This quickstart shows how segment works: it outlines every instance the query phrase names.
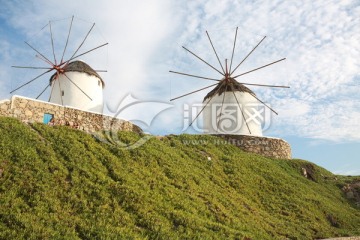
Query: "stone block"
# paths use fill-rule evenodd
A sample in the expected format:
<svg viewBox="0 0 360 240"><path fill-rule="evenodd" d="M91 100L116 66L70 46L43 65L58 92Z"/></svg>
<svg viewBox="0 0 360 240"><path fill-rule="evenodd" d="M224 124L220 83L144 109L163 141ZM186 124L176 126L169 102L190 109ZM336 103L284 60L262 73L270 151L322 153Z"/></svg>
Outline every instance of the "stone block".
<svg viewBox="0 0 360 240"><path fill-rule="evenodd" d="M16 116L21 114L22 113L21 109L15 109L13 112L15 116L16 114Z"/></svg>
<svg viewBox="0 0 360 240"><path fill-rule="evenodd" d="M9 105L7 104L1 104L0 107L1 110L5 110L9 109Z"/></svg>
<svg viewBox="0 0 360 240"><path fill-rule="evenodd" d="M33 115L33 112L29 110L25 110L25 116L29 117Z"/></svg>
<svg viewBox="0 0 360 240"><path fill-rule="evenodd" d="M22 102L19 104L19 108L26 108L27 102Z"/></svg>

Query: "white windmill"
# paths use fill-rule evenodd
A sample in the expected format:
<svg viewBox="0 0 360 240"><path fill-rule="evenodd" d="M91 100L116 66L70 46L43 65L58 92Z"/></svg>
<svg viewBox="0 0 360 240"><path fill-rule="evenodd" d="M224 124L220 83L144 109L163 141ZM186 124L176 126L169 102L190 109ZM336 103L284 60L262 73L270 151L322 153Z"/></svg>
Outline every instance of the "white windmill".
<svg viewBox="0 0 360 240"><path fill-rule="evenodd" d="M78 52L85 42L95 25L95 23L93 23L90 29L80 44L68 60L64 60L65 53L67 49L72 30L74 17L72 17L65 45L63 50L61 59L57 58L55 52L54 41L52 29L52 22L50 21L43 29L48 26L50 31L53 60L46 56L27 42L24 42L37 53L36 57L40 59L50 66L48 67L20 66L11 66L15 68L36 69L42 69L46 71L13 90L10 93L14 92L33 82L48 73L55 72L50 78L50 82L46 86L36 98L37 99L51 86L51 92L49 98L49 102L72 107L85 111L91 111L99 113L103 113L103 89L105 85L103 79L98 74L98 72L103 72L106 70L94 70L89 65L82 61L76 59L102 47L106 46L109 43L105 43L82 53L78 54Z"/></svg>
<svg viewBox="0 0 360 240"><path fill-rule="evenodd" d="M203 127L205 133L214 134L250 135L258 136L262 136L262 121L254 121L248 113L257 108L259 102L276 114L279 114L258 98L255 93L244 85L248 85L277 88L290 88L287 86L281 86L261 84L238 82L236 78L269 66L284 60L284 58L242 73L237 75L234 74L241 64L247 59L266 37L263 37L260 41L233 70L232 65L236 42L238 28L236 28L235 38L232 53L230 65L228 68L227 58L225 61L225 69L221 62L207 31L206 33L214 52L221 67L221 70L219 70L185 47L182 48L212 68L223 76L219 79L211 78L174 71L169 71L172 73L218 82L211 85L191 92L172 99L171 101L190 95L209 88L214 87L205 97L203 101L203 107L192 121L190 127L202 112L203 114Z"/></svg>
<svg viewBox="0 0 360 240"><path fill-rule="evenodd" d="M89 65L82 61L73 61L65 66L60 73L55 73L50 79L51 92L49 102L60 104L66 106L71 106L82 110L103 113L103 89L105 85L101 77ZM78 94L80 90L83 94Z"/></svg>

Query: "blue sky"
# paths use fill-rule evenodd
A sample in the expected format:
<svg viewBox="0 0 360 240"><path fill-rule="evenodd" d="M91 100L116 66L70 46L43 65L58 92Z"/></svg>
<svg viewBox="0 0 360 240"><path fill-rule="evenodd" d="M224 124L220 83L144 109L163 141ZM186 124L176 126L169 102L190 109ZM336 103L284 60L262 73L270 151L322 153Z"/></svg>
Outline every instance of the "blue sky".
<svg viewBox="0 0 360 240"><path fill-rule="evenodd" d="M264 135L285 138L293 147L293 157L306 159L339 174L360 175L360 127L359 63L360 55L360 2L355 0L331 1L258 1L212 0L174 1L162 0L144 1L116 0L100 1L44 1L10 1L0 0L0 99L9 98L11 90L40 73L27 70L12 69L10 65L42 64L22 41L28 41L51 58L51 45L47 28L42 29L51 19L53 28L57 55L61 55L71 17L75 15L74 26L67 55L74 50L94 21L96 26L83 48L84 51L108 41L109 46L86 56L84 60L96 69L107 69L107 73L101 74L106 83L105 100L108 108L107 113L111 114L128 94L142 101L169 103L169 99L212 83L170 74L168 70L176 70L219 79L217 73L184 51L180 46L186 46L216 66L217 62L205 33L209 32L221 59L230 58L235 30L239 26L234 62L239 62L264 35L268 37L239 69L239 73L285 57L286 61L248 75L241 81L268 84L291 85L290 89L283 90L252 88L255 93L279 112L279 116L272 116L270 126ZM204 91L172 103L171 107L160 113L155 104L151 107L135 111L139 115L133 119L148 118L156 114L149 131L154 134L182 133L184 118L184 104L200 103L208 91ZM47 85L48 75L16 93L33 98ZM46 100L49 95L47 91L41 99ZM188 128L187 132L195 132Z"/></svg>

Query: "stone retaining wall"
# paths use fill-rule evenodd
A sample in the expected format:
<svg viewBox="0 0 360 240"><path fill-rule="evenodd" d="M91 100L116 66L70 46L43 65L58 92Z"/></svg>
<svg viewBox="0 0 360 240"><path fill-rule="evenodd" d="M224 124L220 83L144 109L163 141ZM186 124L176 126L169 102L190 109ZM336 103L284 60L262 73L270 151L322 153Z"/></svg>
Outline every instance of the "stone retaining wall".
<svg viewBox="0 0 360 240"><path fill-rule="evenodd" d="M54 118L54 125L67 125L89 133L93 133L101 131L128 131L141 132L142 130L137 126L127 121L96 113L83 111L81 110L69 107L65 107L60 105L17 96L13 96L10 100L6 100L0 101L0 116L14 117L22 121L31 123L36 122L44 122L44 114L52 114Z"/></svg>
<svg viewBox="0 0 360 240"><path fill-rule="evenodd" d="M13 96L10 100L6 100L0 101L0 116L14 117L22 121L31 123L44 121L44 114L52 114L54 118L54 125L66 125L90 133L96 133L104 131L125 131L142 132L142 130L137 126L127 121L96 113L83 111L69 107L65 107L60 105L36 100L17 96ZM245 151L259 154L268 157L283 159L291 159L291 147L286 141L276 138L260 137L244 135L215 135L222 137L228 142L237 146Z"/></svg>
<svg viewBox="0 0 360 240"><path fill-rule="evenodd" d="M276 158L281 159L291 159L291 148L289 144L285 140L277 138L263 137L252 136L246 135L215 135L221 137L230 143L237 146L243 150L247 152L257 153L266 157Z"/></svg>

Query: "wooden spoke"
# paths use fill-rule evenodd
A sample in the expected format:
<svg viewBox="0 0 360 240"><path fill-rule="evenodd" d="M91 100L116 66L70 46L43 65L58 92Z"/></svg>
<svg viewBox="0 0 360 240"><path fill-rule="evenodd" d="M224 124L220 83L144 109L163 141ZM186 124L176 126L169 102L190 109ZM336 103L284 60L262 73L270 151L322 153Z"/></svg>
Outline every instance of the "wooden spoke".
<svg viewBox="0 0 360 240"><path fill-rule="evenodd" d="M57 62L55 54L54 45L53 33L52 32L51 21L49 21L49 26L51 38L52 52L53 52L54 62L56 66L57 64Z"/></svg>
<svg viewBox="0 0 360 240"><path fill-rule="evenodd" d="M245 123L250 134L251 134L251 131L246 120L244 113L241 107L234 91L233 85L231 85L232 92L240 109L243 119Z"/></svg>
<svg viewBox="0 0 360 240"><path fill-rule="evenodd" d="M51 90L50 95L48 101L50 102L54 88L55 87L51 87ZM52 83L51 81L49 85L51 86L51 82ZM54 84L55 86L55 83Z"/></svg>
<svg viewBox="0 0 360 240"><path fill-rule="evenodd" d="M227 75L228 73L228 68L227 59L225 59L226 73Z"/></svg>
<svg viewBox="0 0 360 240"><path fill-rule="evenodd" d="M287 58L283 58L281 59L268 64L262 66L251 70L244 73L238 75L232 78L238 78L236 77L242 76L244 75L258 70L269 66L284 60Z"/></svg>
<svg viewBox="0 0 360 240"><path fill-rule="evenodd" d="M266 87L281 88L290 88L289 86L285 86L271 85L261 84L257 84L247 83L239 82L240 84L247 85L259 86Z"/></svg>
<svg viewBox="0 0 360 240"><path fill-rule="evenodd" d="M66 51L69 39L72 27L74 16L72 16L70 24L70 26L66 42L63 53L61 59L60 63L64 62L63 61L64 56Z"/></svg>
<svg viewBox="0 0 360 240"><path fill-rule="evenodd" d="M224 74L225 74L225 72L220 60L214 46L210 37L210 36L206 30L206 33L210 42L211 45L216 56L221 67Z"/></svg>
<svg viewBox="0 0 360 240"><path fill-rule="evenodd" d="M51 69L51 70L54 68L44 67L39 67L25 66L10 66L14 68L18 68L33 69L43 69L47 70Z"/></svg>
<svg viewBox="0 0 360 240"><path fill-rule="evenodd" d="M252 49L249 53L236 67L230 74L231 75L235 72L240 65L250 56L253 52L262 42L266 37L265 35L260 42Z"/></svg>
<svg viewBox="0 0 360 240"><path fill-rule="evenodd" d="M218 93L221 88L222 87L219 87L214 95L212 95L201 110L197 115L192 121L189 125L189 127L192 126L192 125L194 122L199 116L205 108L213 98L214 96L218 94Z"/></svg>
<svg viewBox="0 0 360 240"><path fill-rule="evenodd" d="M67 64L74 59L75 59L86 54L91 52L104 46L108 45L108 43L104 43L106 44L103 44L99 46L89 50L83 53L76 56L74 56L67 61L62 63L63 64L58 65L61 66L65 64L65 63Z"/></svg>
<svg viewBox="0 0 360 240"><path fill-rule="evenodd" d="M72 58L73 60L73 58L77 53L84 43L92 30L95 25L95 24L94 22L92 26L86 35L83 41L82 42L71 57L67 62L71 61Z"/></svg>
<svg viewBox="0 0 360 240"><path fill-rule="evenodd" d="M54 63L53 63L41 53L32 46L27 42L25 40L25 44L26 44L35 51L41 56L45 59L46 59L47 62L53 66L54 66Z"/></svg>
<svg viewBox="0 0 360 240"><path fill-rule="evenodd" d="M63 103L63 97L62 93L63 93L61 89L61 86L59 78L59 74L57 71L57 79L59 87L61 101L61 105L65 105Z"/></svg>
<svg viewBox="0 0 360 240"><path fill-rule="evenodd" d="M257 98L255 94L250 93L251 95L261 103L264 105L277 115L278 115L278 113L265 103L258 98Z"/></svg>
<svg viewBox="0 0 360 240"><path fill-rule="evenodd" d="M230 74L231 73L231 69L233 61L234 54L235 48L237 37L238 27L236 27L235 36L233 47L231 59L229 70Z"/></svg>
<svg viewBox="0 0 360 240"><path fill-rule="evenodd" d="M203 90L214 86L218 85L218 83L214 84L213 84L209 86L196 90L186 94L180 96L175 98L169 100L171 101L187 96Z"/></svg>
<svg viewBox="0 0 360 240"><path fill-rule="evenodd" d="M222 103L220 111L219 118L220 118L218 122L217 120L217 128L216 132L218 132L219 124L221 119L223 106L224 105L224 101L226 92L227 91L223 92L223 96Z"/></svg>
<svg viewBox="0 0 360 240"><path fill-rule="evenodd" d="M49 24L48 22L45 26L40 29L40 31L41 31L46 28Z"/></svg>
<svg viewBox="0 0 360 240"><path fill-rule="evenodd" d="M50 69L45 72L32 79L24 84L11 91L10 94L11 94L16 91L32 82L44 75L54 69Z"/></svg>
<svg viewBox="0 0 360 240"><path fill-rule="evenodd" d="M215 70L219 73L224 76L225 75L213 66L204 60L200 57L198 56L194 53L185 47L183 46L184 49L200 60Z"/></svg>
<svg viewBox="0 0 360 240"><path fill-rule="evenodd" d="M68 80L74 85L85 95L92 101L92 99L93 98L89 97L89 95L84 92L80 87L69 78L65 72L63 73Z"/></svg>
<svg viewBox="0 0 360 240"><path fill-rule="evenodd" d="M173 71L170 70L169 72L182 75L188 76L196 78L198 78L202 79L215 81L220 82L221 80L216 79L212 78L204 77L190 74L184 73Z"/></svg>
<svg viewBox="0 0 360 240"><path fill-rule="evenodd" d="M37 99L47 90L50 85L49 83L46 87L36 98Z"/></svg>
<svg viewBox="0 0 360 240"><path fill-rule="evenodd" d="M43 58L42 56L36 55L34 56L37 58L38 58L46 63L47 63L52 66L54 67L53 63L49 61L48 60Z"/></svg>

